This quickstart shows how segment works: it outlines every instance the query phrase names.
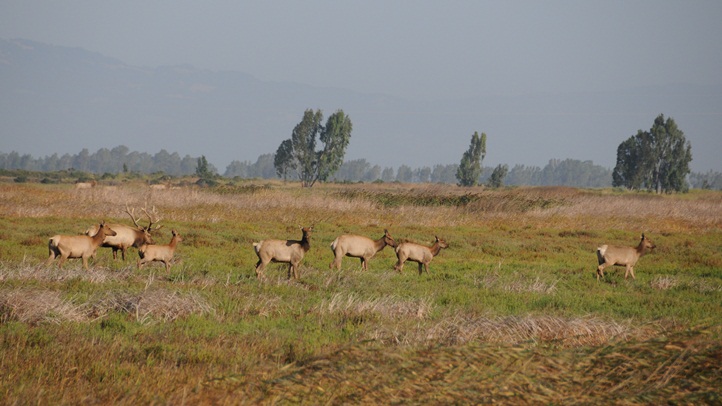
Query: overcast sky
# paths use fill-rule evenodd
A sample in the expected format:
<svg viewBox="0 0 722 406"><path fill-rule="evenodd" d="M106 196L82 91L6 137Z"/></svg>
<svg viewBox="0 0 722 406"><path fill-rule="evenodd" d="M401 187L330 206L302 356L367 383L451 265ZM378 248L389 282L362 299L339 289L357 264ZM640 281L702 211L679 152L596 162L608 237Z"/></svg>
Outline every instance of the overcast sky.
<svg viewBox="0 0 722 406"><path fill-rule="evenodd" d="M312 1L171 1L127 0L119 1L75 0L55 1L0 0L0 37L28 39L61 46L79 47L118 59L130 65L148 67L188 64L201 69L244 72L263 80L342 88L367 93L381 93L413 100L455 99L473 96L592 92L676 84L722 85L722 1L605 0L601 1L505 1ZM652 114L620 136L631 136L639 129L648 129L655 118ZM658 111L674 118L676 112ZM719 133L696 136L722 137Z"/></svg>
<svg viewBox="0 0 722 406"><path fill-rule="evenodd" d="M243 71L264 80L293 82L414 98L445 98L491 94L593 91L675 83L718 84L722 81L722 1L580 1L315 1L146 1L48 1L0 0L0 38L23 38L59 45L80 47L122 60L130 65L149 66L189 64L202 69Z"/></svg>

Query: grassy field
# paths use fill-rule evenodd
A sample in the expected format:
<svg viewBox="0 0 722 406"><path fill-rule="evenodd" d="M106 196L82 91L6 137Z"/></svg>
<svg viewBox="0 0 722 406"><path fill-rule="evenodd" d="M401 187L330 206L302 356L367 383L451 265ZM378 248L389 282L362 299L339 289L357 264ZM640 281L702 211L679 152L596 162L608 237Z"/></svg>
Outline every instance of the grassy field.
<svg viewBox="0 0 722 406"><path fill-rule="evenodd" d="M710 191L664 196L614 191L560 188L468 189L451 186L383 184L322 185L309 189L279 182L251 181L204 189L186 188L151 191L142 183L78 190L69 185L0 183L0 404L102 404L413 403L721 403L722 393L722 193ZM77 234L101 220L131 224L124 205L157 208L164 226L153 238L164 245L175 228L184 237L169 274L160 263L136 269L137 250L131 247L127 261L113 261L110 249L101 248L87 272L78 260L69 260L63 269L45 266L48 238L55 234ZM387 228L395 239L431 245L437 235L451 245L431 262L429 274L418 275L416 264L408 263L402 274L392 270L396 259L391 248L378 253L364 273L356 258L345 258L341 271L328 270L333 257L329 245L341 233L355 233L378 239ZM300 239L299 226L314 226L310 250L301 265L301 280L288 281L286 265L269 265L265 280L257 280L252 242L267 238ZM658 246L636 265L637 280L624 280L624 268L609 268L604 282L596 281L596 247L601 244L636 245L642 232Z"/></svg>

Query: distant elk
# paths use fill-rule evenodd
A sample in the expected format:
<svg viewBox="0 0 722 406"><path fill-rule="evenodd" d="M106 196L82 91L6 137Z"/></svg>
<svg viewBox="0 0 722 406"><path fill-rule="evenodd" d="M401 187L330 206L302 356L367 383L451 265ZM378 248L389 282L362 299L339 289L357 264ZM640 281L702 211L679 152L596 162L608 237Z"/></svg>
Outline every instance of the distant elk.
<svg viewBox="0 0 722 406"><path fill-rule="evenodd" d="M89 182L81 182L79 181L75 183L75 188L78 189L89 189L94 187L97 183L95 180L93 180Z"/></svg>
<svg viewBox="0 0 722 406"><path fill-rule="evenodd" d="M137 263L138 269L139 269L144 265L150 262L156 261L161 262L165 265L167 274L170 270L170 263L175 253L176 248L178 244L183 241L182 237L176 230L172 230L172 237L170 243L167 245L161 245L145 244L140 247L138 252L140 258Z"/></svg>
<svg viewBox="0 0 722 406"><path fill-rule="evenodd" d="M334 254L334 259L329 266L330 270L336 268L340 270L343 257L346 256L359 258L362 266L362 270L366 271L368 268L368 261L387 246L396 247L396 242L389 233L388 230L384 230L384 235L375 241L367 237L358 235L348 234L341 235L334 240L330 247Z"/></svg>
<svg viewBox="0 0 722 406"><path fill-rule="evenodd" d="M624 247L609 245L601 245L596 251L598 260L597 277L597 281L604 277L604 269L609 266L626 266L625 279L631 274L632 278L636 279L634 272L634 267L640 257L654 249L656 245L642 233L640 244L636 247Z"/></svg>
<svg viewBox="0 0 722 406"><path fill-rule="evenodd" d="M60 269L68 258L82 258L84 270L88 270L88 259L95 256L96 250L103 242L105 236L115 236L116 232L102 221L98 226L98 231L93 236L79 235L75 236L61 235L56 235L50 238L48 243L49 257L45 266L49 266L56 258L60 257L58 265Z"/></svg>
<svg viewBox="0 0 722 406"><path fill-rule="evenodd" d="M422 265L428 275L428 265L432 260L436 256L439 254L442 248L448 248L448 245L445 240L435 237L435 243L430 247L408 242L399 243L395 250L398 260L394 268L401 273L405 262L406 261L418 262L418 267L419 275L422 275Z"/></svg>
<svg viewBox="0 0 722 406"><path fill-rule="evenodd" d="M310 249L310 239L313 227L299 227L302 232L302 238L300 241L296 240L277 240L273 239L267 240L263 240L253 244L254 250L259 259L255 267L257 278L261 278L266 265L271 262L278 263L289 263L288 278L291 279L291 274L295 279L299 279L299 265L305 255Z"/></svg>
<svg viewBox="0 0 722 406"><path fill-rule="evenodd" d="M163 226L156 225L161 219L158 215L155 206L152 210L153 216L145 208L141 209L148 218L149 222L147 226L142 226L138 223L139 219L134 216L135 209L129 209L127 205L125 212L129 215L135 226L133 227L122 224L108 224L117 234L113 236L107 236L101 246L112 248L113 258L117 260L117 253L120 249L122 256L122 260L125 261L126 250L130 247L140 248L143 244L152 244L151 232L159 229ZM85 235L92 236L97 232L97 225L89 228L85 231Z"/></svg>

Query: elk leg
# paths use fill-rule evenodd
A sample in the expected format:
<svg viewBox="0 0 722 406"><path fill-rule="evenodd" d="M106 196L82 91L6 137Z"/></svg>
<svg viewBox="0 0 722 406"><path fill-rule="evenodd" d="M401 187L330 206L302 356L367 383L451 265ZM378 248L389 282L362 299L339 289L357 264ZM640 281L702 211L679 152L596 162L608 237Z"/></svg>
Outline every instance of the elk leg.
<svg viewBox="0 0 722 406"><path fill-rule="evenodd" d="M629 268L629 272L631 273L632 278L636 280L636 278L634 272L633 266Z"/></svg>

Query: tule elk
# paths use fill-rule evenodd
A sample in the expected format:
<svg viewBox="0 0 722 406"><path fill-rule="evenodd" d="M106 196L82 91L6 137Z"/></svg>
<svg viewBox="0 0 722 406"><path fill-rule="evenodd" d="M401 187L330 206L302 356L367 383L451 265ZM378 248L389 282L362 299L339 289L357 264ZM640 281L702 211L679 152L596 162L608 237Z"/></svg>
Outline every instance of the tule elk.
<svg viewBox="0 0 722 406"><path fill-rule="evenodd" d="M98 231L93 236L81 235L74 236L62 235L56 235L50 238L48 243L49 257L46 266L50 265L55 258L60 257L58 265L60 269L68 258L82 258L84 270L88 270L88 258L95 257L96 250L102 244L105 237L116 235L116 232L103 222L98 225Z"/></svg>
<svg viewBox="0 0 722 406"><path fill-rule="evenodd" d="M636 279L634 272L634 266L639 258L656 247L656 245L642 234L640 242L637 247L624 247L609 245L601 245L596 251L598 259L597 280L598 281L605 276L603 271L606 267L615 265L626 267L625 280L631 274L632 278Z"/></svg>
<svg viewBox="0 0 722 406"><path fill-rule="evenodd" d="M331 249L334 254L334 259L329 266L330 269L336 268L340 270L343 257L346 256L360 258L361 264L364 271L368 269L368 262L374 255L382 250L388 245L392 247L396 247L396 242L389 233L388 230L384 230L384 235L376 241L364 236L348 234L342 235L336 238L331 245Z"/></svg>
<svg viewBox="0 0 722 406"><path fill-rule="evenodd" d="M168 245L153 245L146 244L141 246L138 251L140 259L137 262L138 270L147 263L155 261L162 262L165 264L166 270L169 274L170 268L170 262L174 255L178 243L182 242L182 238L176 230L172 230L172 239Z"/></svg>
<svg viewBox="0 0 722 406"><path fill-rule="evenodd" d="M448 244L442 239L435 237L435 243L430 247L425 246L409 242L405 242L398 244L395 251L398 259L394 269L400 272L402 271L404 264L407 260L418 263L419 276L422 274L422 265L428 275L428 264L432 261L433 257L439 254L442 248L448 248Z"/></svg>
<svg viewBox="0 0 722 406"><path fill-rule="evenodd" d="M298 268L301 261L305 255L310 249L310 238L313 227L299 227L302 232L302 238L300 241L294 240L263 240L253 244L254 250L259 259L256 265L255 270L257 278L261 278L266 265L271 262L278 263L289 263L288 277L290 280L292 274L295 279L299 279L299 272Z"/></svg>
<svg viewBox="0 0 722 406"><path fill-rule="evenodd" d="M126 212L130 217L135 225L135 227L128 226L123 224L108 224L117 234L113 236L106 236L101 247L108 247L112 248L113 258L117 260L117 253L120 249L124 262L126 250L130 247L138 248L145 244L153 244L150 232L159 229L163 226L152 226L160 221L160 220L153 208L153 213L157 215L155 221L145 209L141 209L149 219L149 225L144 227L138 224L138 219L134 215L134 210L129 209L126 204ZM97 231L97 226L95 225L85 231L85 235L94 235Z"/></svg>

